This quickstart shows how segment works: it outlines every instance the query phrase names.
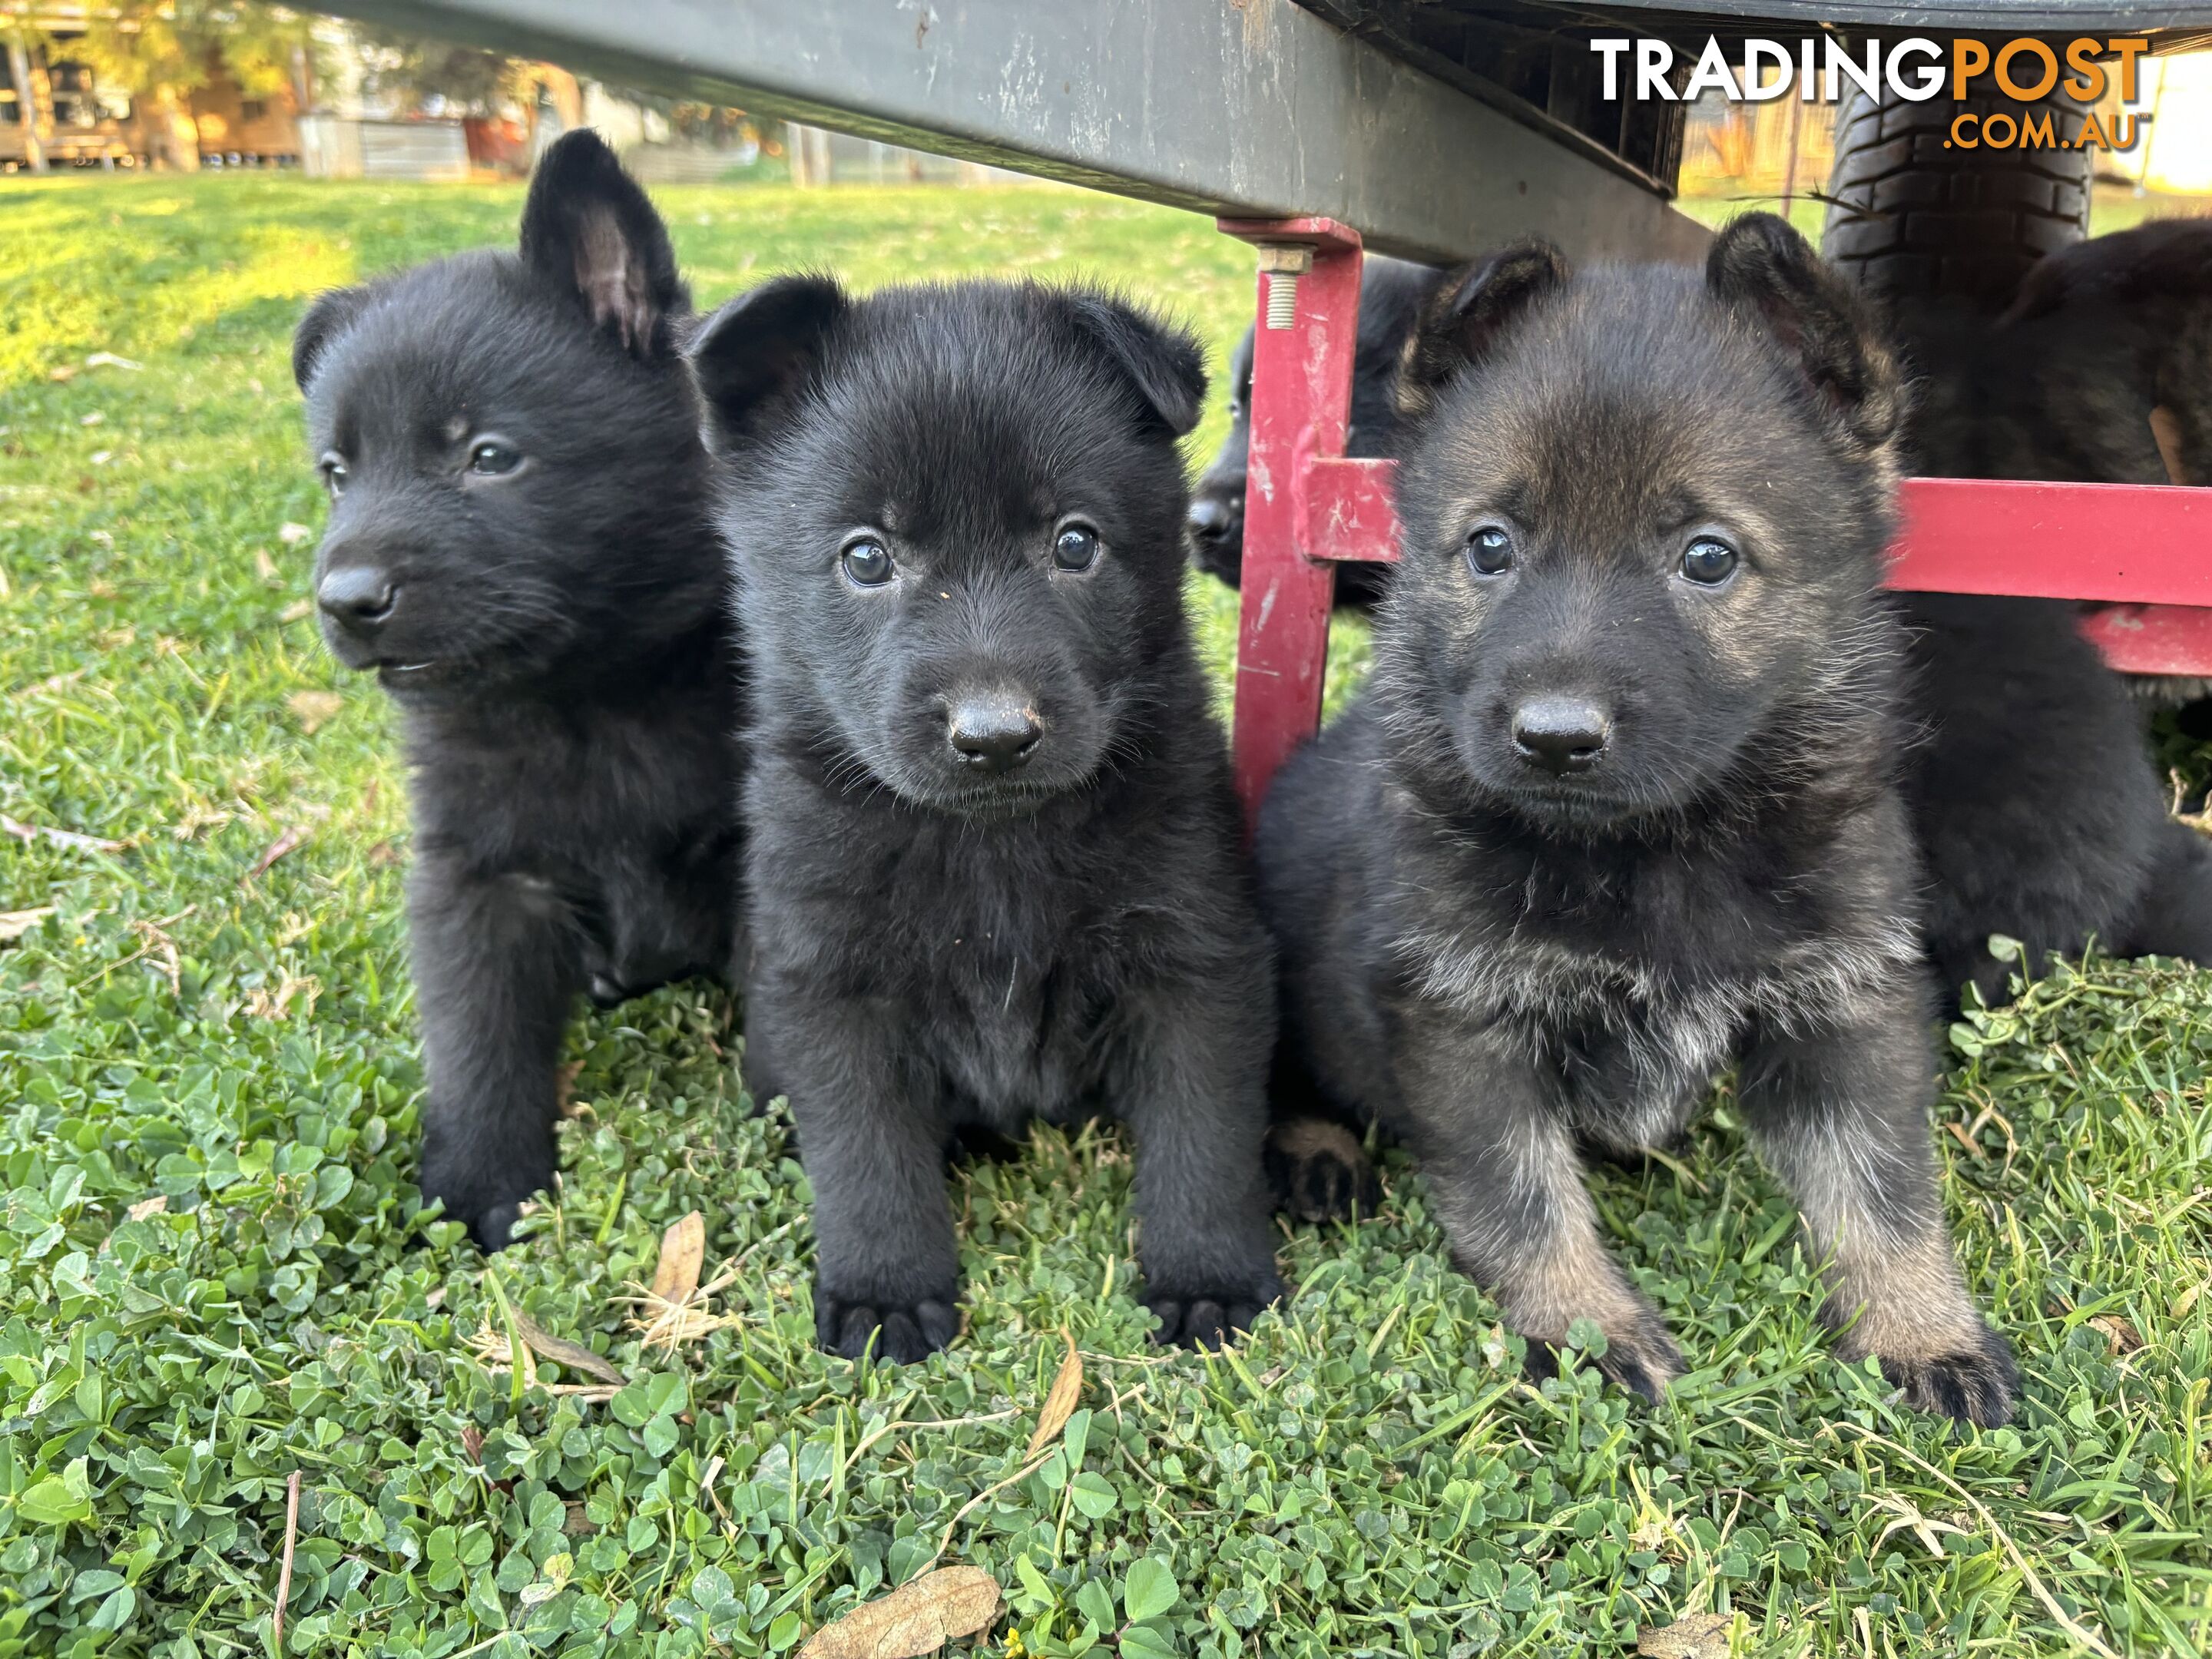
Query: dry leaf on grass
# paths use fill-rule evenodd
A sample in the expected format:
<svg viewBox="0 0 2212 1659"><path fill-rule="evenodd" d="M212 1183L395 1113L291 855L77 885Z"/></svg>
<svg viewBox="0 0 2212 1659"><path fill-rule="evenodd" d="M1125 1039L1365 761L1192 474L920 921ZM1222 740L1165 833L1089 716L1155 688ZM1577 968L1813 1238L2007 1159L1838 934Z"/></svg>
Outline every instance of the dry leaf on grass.
<svg viewBox="0 0 2212 1659"><path fill-rule="evenodd" d="M292 694L288 699L288 705L307 734L311 736L342 712L344 705L343 696L332 691L303 690Z"/></svg>
<svg viewBox="0 0 2212 1659"><path fill-rule="evenodd" d="M924 1574L890 1594L863 1606L817 1631L799 1651L799 1659L915 1659L933 1653L949 1642L986 1630L997 1618L1001 1600L1000 1586L988 1573L972 1566L940 1568Z"/></svg>
<svg viewBox="0 0 2212 1659"><path fill-rule="evenodd" d="M156 1195L128 1206L125 1218L126 1222L138 1222L155 1214L165 1212L167 1206L167 1195ZM100 1254L106 1256L112 1248L112 1233L100 1243Z"/></svg>
<svg viewBox="0 0 2212 1659"><path fill-rule="evenodd" d="M55 914L55 906L46 906L15 911L0 912L0 943L10 943L17 940L46 917Z"/></svg>
<svg viewBox="0 0 2212 1659"><path fill-rule="evenodd" d="M287 829L264 851L241 878L241 884L253 879L266 872L274 864L298 848L308 837L311 832L308 825L300 824Z"/></svg>
<svg viewBox="0 0 2212 1659"><path fill-rule="evenodd" d="M1733 1614L1705 1613L1688 1615L1668 1626L1640 1628L1636 1652L1644 1659L1729 1659L1730 1650L1730 1629L1735 1621Z"/></svg>
<svg viewBox="0 0 2212 1659"><path fill-rule="evenodd" d="M706 1285L700 1284L705 1242L703 1216L695 1210L673 1224L665 1231L653 1284L642 1296L628 1298L641 1310L631 1321L647 1346L672 1348L683 1342L699 1340L738 1321L736 1316L709 1311L708 1298L734 1282L734 1269L727 1267Z"/></svg>
<svg viewBox="0 0 2212 1659"><path fill-rule="evenodd" d="M1039 1419L1028 1445L1024 1459L1034 1457L1061 1433L1079 1401L1084 1378L1083 1366L1071 1335L1064 1328L1062 1334L1066 1352L1040 1412Z"/></svg>
<svg viewBox="0 0 2212 1659"><path fill-rule="evenodd" d="M599 1379L605 1389L567 1384L553 1390L563 1393L610 1394L627 1383L628 1378L603 1357L579 1343L549 1334L520 1310L514 1312L514 1329L532 1354ZM486 1322L470 1339L471 1344L489 1370L511 1369L515 1357L506 1329ZM526 1360L527 1382L536 1382L535 1367Z"/></svg>
<svg viewBox="0 0 2212 1659"><path fill-rule="evenodd" d="M304 1012L311 1017L321 988L319 979L313 975L295 976L286 969L280 971L279 982L273 989L264 985L250 990L246 1006L250 1017L270 1020L283 1020L289 1018L289 1007L295 998L304 994Z"/></svg>
<svg viewBox="0 0 2212 1659"><path fill-rule="evenodd" d="M134 956L155 957L161 964L173 996L181 996L181 961L179 950L173 938L165 931L165 924L183 919L195 906L176 917L165 918L159 922L137 920L131 922L131 928L146 942Z"/></svg>
<svg viewBox="0 0 2212 1659"><path fill-rule="evenodd" d="M278 614L279 624L289 625L306 619L313 613L315 607L312 600L301 599L285 606Z"/></svg>
<svg viewBox="0 0 2212 1659"><path fill-rule="evenodd" d="M24 687L13 694L17 698L27 699L52 693L62 690L81 679L88 672L88 665L76 669L58 673Z"/></svg>
<svg viewBox="0 0 2212 1659"><path fill-rule="evenodd" d="M2092 1317L2087 1322L2105 1337L2110 1352L2116 1357L2135 1352L2144 1346L2144 1339L2135 1325L2125 1317L2115 1315L2100 1315Z"/></svg>
<svg viewBox="0 0 2212 1659"><path fill-rule="evenodd" d="M277 533L278 539L287 546L295 545L311 538L314 532L309 526L295 522L288 521L280 525Z"/></svg>
<svg viewBox="0 0 2212 1659"><path fill-rule="evenodd" d="M694 1210L665 1230L650 1294L665 1304L680 1305L697 1290L703 1264L704 1233L702 1213Z"/></svg>
<svg viewBox="0 0 2212 1659"><path fill-rule="evenodd" d="M118 854L127 849L128 842L94 836L78 832L22 823L0 813L0 831L27 843L40 839L58 847L108 854Z"/></svg>

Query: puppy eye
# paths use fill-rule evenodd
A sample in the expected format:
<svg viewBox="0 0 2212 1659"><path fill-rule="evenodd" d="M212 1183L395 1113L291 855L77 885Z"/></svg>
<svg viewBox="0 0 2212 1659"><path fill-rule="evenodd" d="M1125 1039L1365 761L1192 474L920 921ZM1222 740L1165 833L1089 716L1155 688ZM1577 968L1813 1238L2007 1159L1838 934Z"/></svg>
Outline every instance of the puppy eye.
<svg viewBox="0 0 2212 1659"><path fill-rule="evenodd" d="M327 489L334 498L343 495L349 477L349 471L343 459L334 453L325 454L319 464L319 468Z"/></svg>
<svg viewBox="0 0 2212 1659"><path fill-rule="evenodd" d="M469 471L479 476L502 476L512 472L520 465L522 458L520 453L505 444L492 440L477 443L471 452Z"/></svg>
<svg viewBox="0 0 2212 1659"><path fill-rule="evenodd" d="M1086 570L1097 561L1100 545L1097 532L1086 524L1075 523L1063 526L1057 534L1054 553L1055 566L1062 571L1078 573Z"/></svg>
<svg viewBox="0 0 2212 1659"><path fill-rule="evenodd" d="M1682 574L1690 580L1702 585L1713 586L1725 581L1737 566L1738 556L1735 550L1724 543L1711 538L1700 538L1691 544L1683 556L1680 567Z"/></svg>
<svg viewBox="0 0 2212 1659"><path fill-rule="evenodd" d="M878 586L890 581L895 571L894 562L888 550L878 542L870 539L862 539L849 544L842 555L842 564L846 574L854 584L865 587Z"/></svg>
<svg viewBox="0 0 2212 1659"><path fill-rule="evenodd" d="M1471 568L1479 575L1492 576L1504 573L1512 563L1513 551L1511 538L1502 527L1486 525L1470 532L1466 544L1466 555Z"/></svg>

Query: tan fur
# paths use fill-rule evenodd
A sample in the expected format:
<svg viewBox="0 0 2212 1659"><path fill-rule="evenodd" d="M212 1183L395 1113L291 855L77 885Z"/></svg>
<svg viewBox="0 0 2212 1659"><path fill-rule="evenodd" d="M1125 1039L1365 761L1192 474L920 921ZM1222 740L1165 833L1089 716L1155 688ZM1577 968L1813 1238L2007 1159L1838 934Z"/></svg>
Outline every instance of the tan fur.
<svg viewBox="0 0 2212 1659"><path fill-rule="evenodd" d="M1317 1118L1298 1118L1279 1122L1270 1129L1269 1139L1275 1149L1285 1158L1299 1164L1316 1158L1329 1158L1351 1166L1364 1161L1364 1153L1359 1139L1344 1125Z"/></svg>

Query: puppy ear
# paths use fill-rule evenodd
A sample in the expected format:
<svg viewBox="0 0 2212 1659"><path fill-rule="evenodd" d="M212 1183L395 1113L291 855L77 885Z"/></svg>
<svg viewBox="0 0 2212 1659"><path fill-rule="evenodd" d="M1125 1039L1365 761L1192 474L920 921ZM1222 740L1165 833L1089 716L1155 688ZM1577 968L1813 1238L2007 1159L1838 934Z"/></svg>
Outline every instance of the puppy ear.
<svg viewBox="0 0 2212 1659"><path fill-rule="evenodd" d="M1871 308L1788 222L1772 214L1753 213L1733 221L1714 241L1705 267L1707 288L1717 299L1750 310L1799 365L1824 404L1838 414L1855 441L1870 450L1881 448L1898 434L1904 411L1904 381L1896 356L1882 336Z"/></svg>
<svg viewBox="0 0 2212 1659"><path fill-rule="evenodd" d="M578 295L595 326L607 330L631 353L643 358L672 348L665 319L689 310L689 293L680 277L665 225L640 186L624 172L611 149L589 128L566 134L545 151L533 176L521 223L520 252L526 263Z"/></svg>
<svg viewBox="0 0 2212 1659"><path fill-rule="evenodd" d="M367 286L325 291L319 295L295 330L292 349L292 367L296 386L305 393L326 349L351 323L364 307L371 295Z"/></svg>
<svg viewBox="0 0 2212 1659"><path fill-rule="evenodd" d="M1146 420L1177 438L1194 430L1202 415L1207 383L1201 346L1187 331L1163 321L1124 301L1104 295L1079 291L1066 295L1069 312L1079 332L1104 353L1134 387L1146 411Z"/></svg>
<svg viewBox="0 0 2212 1659"><path fill-rule="evenodd" d="M1486 356L1502 332L1540 299L1565 285L1571 271L1562 253L1548 243L1530 240L1487 256L1455 272L1429 297L1402 350L1395 399L1401 415L1410 419L1426 415L1442 390L1466 365Z"/></svg>
<svg viewBox="0 0 2212 1659"><path fill-rule="evenodd" d="M793 391L819 357L827 337L850 304L838 283L825 276L806 275L775 278L725 303L697 331L686 354L695 382L712 420L726 434L740 429L757 414Z"/></svg>

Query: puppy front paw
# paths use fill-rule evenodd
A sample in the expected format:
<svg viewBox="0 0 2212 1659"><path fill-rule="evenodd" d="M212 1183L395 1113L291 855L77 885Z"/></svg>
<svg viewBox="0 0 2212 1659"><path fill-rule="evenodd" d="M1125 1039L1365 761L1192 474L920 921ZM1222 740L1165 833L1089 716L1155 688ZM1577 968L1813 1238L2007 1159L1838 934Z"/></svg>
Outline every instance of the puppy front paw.
<svg viewBox="0 0 2212 1659"><path fill-rule="evenodd" d="M1683 1355L1657 1311L1645 1307L1622 1320L1599 1322L1607 1340L1603 1353L1586 1353L1582 1357L1610 1382L1656 1405L1686 1368ZM1557 1343L1533 1339L1529 1345L1526 1368L1530 1376L1540 1379L1558 1375Z"/></svg>
<svg viewBox="0 0 2212 1659"><path fill-rule="evenodd" d="M960 1329L956 1290L907 1302L882 1298L842 1297L817 1287L817 1341L826 1352L853 1360L872 1355L877 1360L902 1364L916 1363L949 1345Z"/></svg>
<svg viewBox="0 0 2212 1659"><path fill-rule="evenodd" d="M1151 1336L1156 1343L1218 1350L1225 1346L1232 1334L1247 1331L1261 1312L1285 1293L1281 1280L1271 1273L1255 1283L1234 1288L1200 1289L1185 1296L1169 1293L1146 1294L1142 1304L1160 1322Z"/></svg>
<svg viewBox="0 0 2212 1659"><path fill-rule="evenodd" d="M1903 1391L1905 1402L1915 1409L1988 1429L2009 1422L2019 1390L2019 1374L2010 1344L1998 1333L1984 1325L1978 1334L1951 1351L1903 1358L1876 1352L1885 1376Z"/></svg>
<svg viewBox="0 0 2212 1659"><path fill-rule="evenodd" d="M443 1201L445 1219L464 1223L477 1245L488 1255L506 1249L526 1200L554 1185L554 1175L550 1160L542 1170L512 1170L488 1174L467 1170L441 1156L434 1145L426 1146L418 1183L425 1199Z"/></svg>
<svg viewBox="0 0 2212 1659"><path fill-rule="evenodd" d="M1263 1148L1264 1166L1279 1208L1305 1222L1323 1223L1352 1218L1355 1212L1371 1217L1381 1206L1381 1182L1358 1137L1346 1126L1323 1118L1308 1117L1285 1120L1271 1125Z"/></svg>

